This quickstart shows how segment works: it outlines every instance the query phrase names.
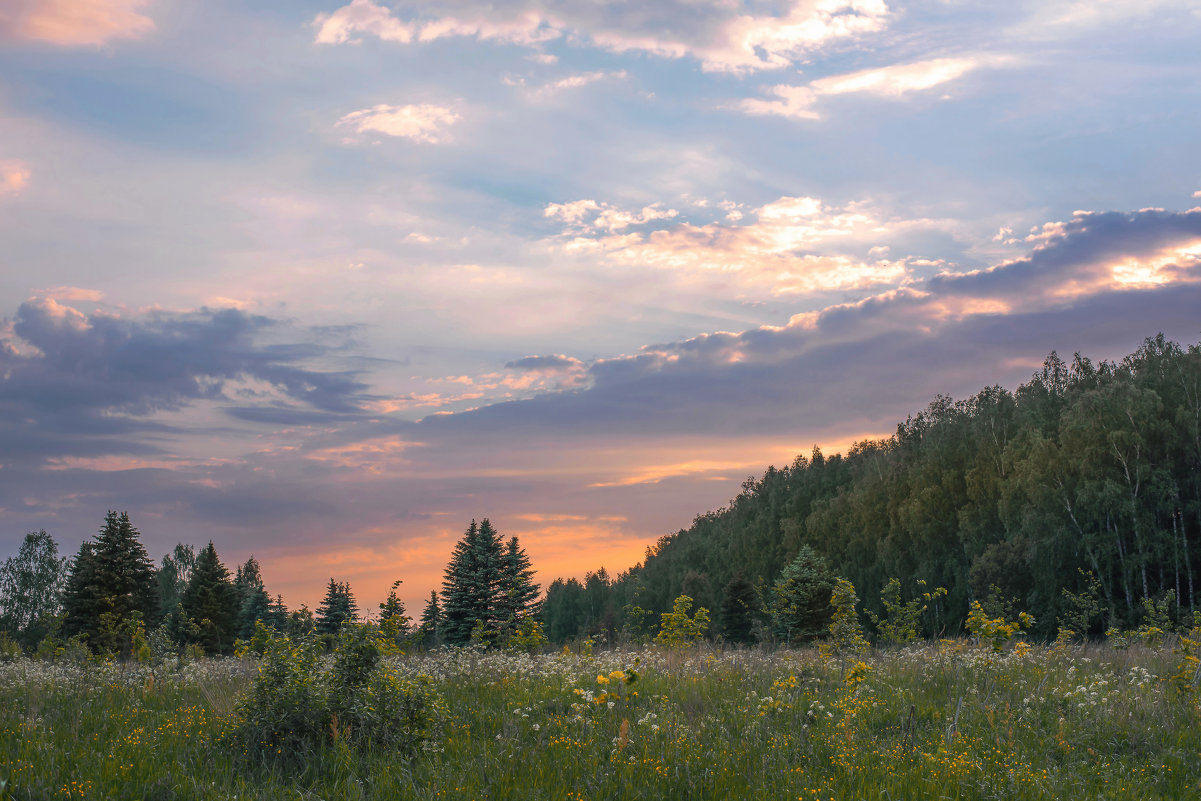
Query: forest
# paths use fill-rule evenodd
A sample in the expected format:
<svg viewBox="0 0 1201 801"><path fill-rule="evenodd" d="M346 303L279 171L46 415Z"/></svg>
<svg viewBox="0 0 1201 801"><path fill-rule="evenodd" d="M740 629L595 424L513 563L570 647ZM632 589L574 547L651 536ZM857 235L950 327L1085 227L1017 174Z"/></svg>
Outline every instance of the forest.
<svg viewBox="0 0 1201 801"><path fill-rule="evenodd" d="M506 541L487 519L471 523L449 559L441 592L434 590L417 621L407 614L395 591L376 610L360 611L348 583L331 578L320 608L290 610L267 592L254 557L228 572L211 542L199 550L181 543L156 566L149 558L127 513L108 512L98 535L68 560L45 531L28 534L19 552L0 565L0 637L28 653L69 643L121 654L151 644L225 655L252 636L257 622L282 633L333 637L344 622L372 618L416 646L581 640L644 641L660 635L663 623L696 607L705 636L728 643L798 644L824 632L836 579L848 580L863 604L869 636L897 608L921 608L918 636L958 636L975 601L989 614L1010 619L1020 611L1033 616L1032 637L1051 640L1063 629L1092 638L1154 620L1179 625L1197 608L1198 540L1201 535L1201 346L1182 347L1159 335L1120 361L1095 363L1077 353L1068 364L1053 351L1030 380L1012 391L993 385L962 401L940 395L886 439L858 443L845 455L812 454L749 479L727 507L697 516L690 527L659 538L641 563L613 577L602 567L579 579L555 579L542 596L530 560L515 536Z"/></svg>
<svg viewBox="0 0 1201 801"><path fill-rule="evenodd" d="M1201 346L1182 347L1159 334L1119 361L1094 363L1078 353L1068 363L1052 352L1031 379L1013 391L992 385L961 401L940 395L886 439L858 443L845 455L824 456L820 449L744 482L741 492L726 507L697 516L690 527L662 537L646 551L645 561L613 577L601 567L579 580L556 580L549 585L542 613L548 635L558 642L580 637L653 634L658 616L682 593L716 614L711 634L735 641L780 639L772 620L773 595L783 571L803 553L815 566L852 582L871 620L886 613L882 592L910 599L944 588L921 619L924 636L959 635L973 600L995 615L1027 610L1036 619L1032 635L1051 639L1069 617L1080 635L1132 627L1151 614L1185 621L1197 606L1201 533Z"/></svg>

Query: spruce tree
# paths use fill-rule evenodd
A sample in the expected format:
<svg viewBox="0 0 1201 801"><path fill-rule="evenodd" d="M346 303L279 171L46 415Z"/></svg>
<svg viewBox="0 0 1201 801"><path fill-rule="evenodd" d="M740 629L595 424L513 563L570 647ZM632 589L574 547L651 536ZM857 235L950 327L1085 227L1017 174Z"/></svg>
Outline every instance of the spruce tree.
<svg viewBox="0 0 1201 801"><path fill-rule="evenodd" d="M196 563L196 553L194 547L189 544L178 543L170 553L164 556L156 575L159 590L160 608L160 617L169 637L180 645L186 641L186 616L183 611L180 602Z"/></svg>
<svg viewBox="0 0 1201 801"><path fill-rule="evenodd" d="M486 518L478 524L473 520L461 540L457 543L445 572L442 597L443 637L450 644L464 644L470 640L472 632L479 624L487 636L497 634L501 597L503 556L500 536Z"/></svg>
<svg viewBox="0 0 1201 801"><path fill-rule="evenodd" d="M95 542L90 540L82 543L79 551L71 561L67 580L63 594L63 610L64 618L61 631L65 637L84 636L90 640L94 639L99 630L99 619L101 611L99 590L95 578Z"/></svg>
<svg viewBox="0 0 1201 801"><path fill-rule="evenodd" d="M188 640L199 645L209 654L227 654L232 652L235 638L238 607L237 595L227 569L221 564L212 541L200 552L180 602L187 619Z"/></svg>
<svg viewBox="0 0 1201 801"><path fill-rule="evenodd" d="M397 619L401 621L400 626L406 626L411 618L407 616L404 604L399 598L396 591L403 582L397 579L391 586L387 599L379 604L381 623L388 620Z"/></svg>
<svg viewBox="0 0 1201 801"><path fill-rule="evenodd" d="M754 588L739 570L726 585L720 615L723 637L728 643L747 644L754 642L753 629L756 600Z"/></svg>
<svg viewBox="0 0 1201 801"><path fill-rule="evenodd" d="M783 571L773 586L771 612L778 635L787 646L811 641L825 632L833 612L830 602L834 587L835 578L826 561L809 546L801 546L795 558Z"/></svg>
<svg viewBox="0 0 1201 801"><path fill-rule="evenodd" d="M343 624L357 622L359 611L348 582L337 582L331 577L327 589L326 595L316 611L315 627L318 634L336 634Z"/></svg>
<svg viewBox="0 0 1201 801"><path fill-rule="evenodd" d="M515 535L508 542L503 555L501 571L501 596L499 602L498 616L504 629L513 631L520 619L536 613L538 608L537 600L540 588L533 580L534 573L529 557L519 545L518 539Z"/></svg>
<svg viewBox="0 0 1201 801"><path fill-rule="evenodd" d="M253 635L256 623L261 620L269 626L271 599L265 588L261 575L259 563L252 555L245 563L237 568L233 584L237 602L235 636L241 639L248 639Z"/></svg>
<svg viewBox="0 0 1201 801"><path fill-rule="evenodd" d="M94 541L83 546L73 565L64 598L66 617L63 630L66 635L87 634L91 644L105 650L115 650L123 647L124 635L119 631L139 618L147 627L156 625L159 618L158 588L154 568L127 514L108 511L104 524Z"/></svg>
<svg viewBox="0 0 1201 801"><path fill-rule="evenodd" d="M421 614L418 634L421 641L428 646L440 644L441 640L440 634L442 615L439 605L437 592L431 589L431 594Z"/></svg>

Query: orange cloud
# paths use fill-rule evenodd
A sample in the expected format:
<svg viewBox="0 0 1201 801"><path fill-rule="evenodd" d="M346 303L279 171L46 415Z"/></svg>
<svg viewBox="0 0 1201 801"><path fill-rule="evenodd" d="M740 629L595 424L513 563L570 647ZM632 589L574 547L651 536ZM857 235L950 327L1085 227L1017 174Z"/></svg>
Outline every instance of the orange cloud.
<svg viewBox="0 0 1201 801"><path fill-rule="evenodd" d="M115 39L137 39L154 30L154 21L138 12L148 4L148 0L8 0L8 11L0 11L0 34L7 37L45 42L63 46L101 46Z"/></svg>
<svg viewBox="0 0 1201 801"><path fill-rule="evenodd" d="M0 161L0 196L17 194L24 190L28 185L32 176L32 171L24 162L13 160Z"/></svg>

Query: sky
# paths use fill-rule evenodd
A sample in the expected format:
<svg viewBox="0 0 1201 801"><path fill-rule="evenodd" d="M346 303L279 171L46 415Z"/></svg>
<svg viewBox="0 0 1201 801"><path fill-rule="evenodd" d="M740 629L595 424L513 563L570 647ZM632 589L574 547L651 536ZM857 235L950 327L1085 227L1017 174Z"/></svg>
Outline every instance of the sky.
<svg viewBox="0 0 1201 801"><path fill-rule="evenodd" d="M977 3L863 0L445 0L435 3L340 0L6 0L0 17L0 555L13 553L27 532L45 528L68 554L97 531L107 510L128 511L155 561L177 543L214 544L229 568L254 554L270 591L315 607L330 577L350 582L363 608L374 608L397 578L412 613L438 585L452 548L472 519L485 518L526 547L542 584L605 566L613 574L633 566L656 539L729 502L745 479L819 446L828 454L883 436L940 394L963 398L993 383L1016 389L1052 351L1116 360L1159 332L1187 346L1201 339L1201 7L1195 0Z"/></svg>

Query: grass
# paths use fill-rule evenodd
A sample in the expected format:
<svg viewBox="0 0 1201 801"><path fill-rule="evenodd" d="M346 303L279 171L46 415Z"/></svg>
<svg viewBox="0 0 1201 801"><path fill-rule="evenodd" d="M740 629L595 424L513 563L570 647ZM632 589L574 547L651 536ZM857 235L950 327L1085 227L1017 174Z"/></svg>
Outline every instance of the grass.
<svg viewBox="0 0 1201 801"><path fill-rule="evenodd" d="M238 697L257 674L253 659L202 660L175 667L17 660L0 666L0 797L19 799L805 799L1177 799L1201 797L1201 711L1196 690L1181 692L1163 678L1178 672L1171 646L1118 650L1106 645L1027 647L996 655L961 641L943 642L877 652L846 662L824 658L815 651L615 650L596 654L527 655L459 650L397 658L400 671L430 676L448 711L435 740L413 756L350 748L342 741L259 765L237 759L224 739Z"/></svg>

